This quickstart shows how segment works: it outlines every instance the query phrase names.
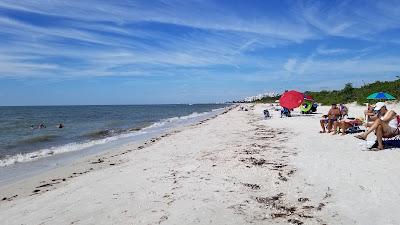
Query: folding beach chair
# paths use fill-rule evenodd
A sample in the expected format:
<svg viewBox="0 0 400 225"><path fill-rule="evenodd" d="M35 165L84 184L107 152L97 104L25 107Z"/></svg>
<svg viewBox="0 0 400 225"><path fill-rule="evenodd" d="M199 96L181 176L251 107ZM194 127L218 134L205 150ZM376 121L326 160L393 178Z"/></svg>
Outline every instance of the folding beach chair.
<svg viewBox="0 0 400 225"><path fill-rule="evenodd" d="M383 138L384 145L392 146L393 147L400 148L400 115L397 115L397 125L398 123L397 131L397 135L391 138Z"/></svg>

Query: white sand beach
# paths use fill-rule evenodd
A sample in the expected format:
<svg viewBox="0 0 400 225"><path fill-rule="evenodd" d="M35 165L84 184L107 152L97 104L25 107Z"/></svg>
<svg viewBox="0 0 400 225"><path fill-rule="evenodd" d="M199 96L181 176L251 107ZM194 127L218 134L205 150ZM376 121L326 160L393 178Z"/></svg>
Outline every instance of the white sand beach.
<svg viewBox="0 0 400 225"><path fill-rule="evenodd" d="M400 224L400 162L400 149L388 149L381 151L366 151L366 143L349 135L319 134L319 118L328 111L328 107L320 107L317 114L307 116L296 113L290 118L279 118L279 112L274 112L271 119L263 119L262 110L267 106L259 104L249 111L240 111L236 108L209 120L173 131L159 138L153 139L142 145L128 145L104 155L83 160L70 167L60 169L0 188L0 212L1 224L203 224L358 224L367 225ZM362 116L362 106L349 105L350 116Z"/></svg>

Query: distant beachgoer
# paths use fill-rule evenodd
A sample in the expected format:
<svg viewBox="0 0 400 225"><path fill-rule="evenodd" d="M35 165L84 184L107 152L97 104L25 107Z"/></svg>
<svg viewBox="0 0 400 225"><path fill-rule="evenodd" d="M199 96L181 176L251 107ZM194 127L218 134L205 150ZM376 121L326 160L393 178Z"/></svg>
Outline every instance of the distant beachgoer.
<svg viewBox="0 0 400 225"><path fill-rule="evenodd" d="M265 118L269 118L270 117L270 113L269 113L268 109L266 109L263 111L264 117Z"/></svg>
<svg viewBox="0 0 400 225"><path fill-rule="evenodd" d="M46 125L43 123L42 123L37 127L40 129L46 128Z"/></svg>
<svg viewBox="0 0 400 225"><path fill-rule="evenodd" d="M328 114L323 116L323 119L320 120L320 124L322 129L323 130L319 132L322 133L326 133L326 128L329 134L330 133L334 122L338 120L338 119L341 115L341 113L338 107L337 108L337 104L332 104L331 108L328 113ZM327 124L327 126L325 129L325 125Z"/></svg>
<svg viewBox="0 0 400 225"><path fill-rule="evenodd" d="M383 142L383 138L391 138L396 136L400 134L399 125L399 118L396 112L392 110L388 110L384 102L378 102L375 106L374 111L378 111L378 119L376 119L370 128L365 132L359 135L356 135L355 137L362 140L366 140L367 136L372 132L375 131L376 139L377 137L376 143L373 147L374 150L383 150L384 148Z"/></svg>
<svg viewBox="0 0 400 225"><path fill-rule="evenodd" d="M281 109L281 119L283 116L290 117L291 117L291 113L289 109L284 107Z"/></svg>
<svg viewBox="0 0 400 225"><path fill-rule="evenodd" d="M344 118L346 116L348 116L348 109L344 104L340 104L339 106L340 114L341 112L341 117Z"/></svg>
<svg viewBox="0 0 400 225"><path fill-rule="evenodd" d="M33 123L30 127L31 129L35 129L35 125L34 127Z"/></svg>
<svg viewBox="0 0 400 225"><path fill-rule="evenodd" d="M59 130L60 129L64 128L64 126L61 122L58 126Z"/></svg>

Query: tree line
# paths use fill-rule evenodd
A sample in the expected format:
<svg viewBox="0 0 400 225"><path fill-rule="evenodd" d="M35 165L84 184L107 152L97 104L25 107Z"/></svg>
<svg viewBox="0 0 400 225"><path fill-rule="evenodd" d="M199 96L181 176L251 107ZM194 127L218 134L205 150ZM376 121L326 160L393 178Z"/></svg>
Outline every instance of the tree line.
<svg viewBox="0 0 400 225"><path fill-rule="evenodd" d="M377 81L373 83L367 84L360 87L353 87L353 83L346 83L343 89L339 90L333 90L311 91L306 91L305 94L312 96L316 102L326 105L329 105L333 103L348 103L357 102L358 104L362 104L367 102L374 103L378 100L367 100L368 96L376 92L384 92L388 93L392 95L397 99L400 95L400 79L392 81ZM281 97L277 96L275 97L266 97L256 101L262 103L273 102Z"/></svg>

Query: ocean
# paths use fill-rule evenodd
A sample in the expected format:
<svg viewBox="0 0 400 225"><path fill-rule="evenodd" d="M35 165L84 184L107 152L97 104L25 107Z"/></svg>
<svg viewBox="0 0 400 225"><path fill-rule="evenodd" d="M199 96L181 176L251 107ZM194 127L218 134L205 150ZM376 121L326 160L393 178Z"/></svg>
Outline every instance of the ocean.
<svg viewBox="0 0 400 225"><path fill-rule="evenodd" d="M68 152L83 152L94 147L124 139L130 141L129 137L133 137L148 134L165 131L173 127L192 123L200 119L205 118L217 113L228 105L222 104L176 104L172 105L131 105L77 106L32 106L10 107L0 107L0 167L9 167L59 155L58 159ZM60 122L64 127L59 128Z"/></svg>

